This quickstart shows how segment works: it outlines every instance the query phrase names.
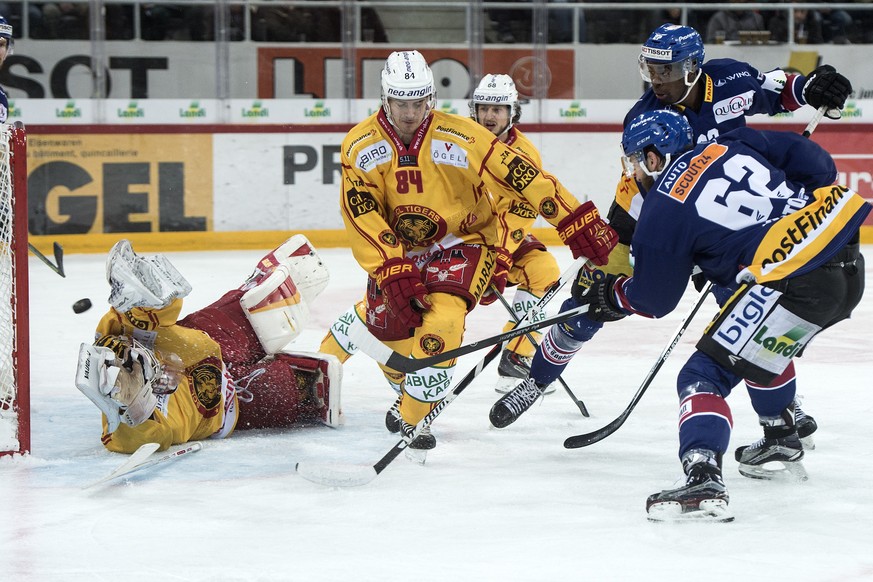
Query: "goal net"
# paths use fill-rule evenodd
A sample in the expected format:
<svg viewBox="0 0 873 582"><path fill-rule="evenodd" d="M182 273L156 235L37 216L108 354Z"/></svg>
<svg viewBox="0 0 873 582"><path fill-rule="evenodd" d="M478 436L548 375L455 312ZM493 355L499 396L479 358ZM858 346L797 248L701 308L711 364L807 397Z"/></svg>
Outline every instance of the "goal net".
<svg viewBox="0 0 873 582"><path fill-rule="evenodd" d="M26 136L23 124L17 121L15 125L0 124L0 455L29 452L30 448L28 297L28 214L26 191L27 176L26 165Z"/></svg>

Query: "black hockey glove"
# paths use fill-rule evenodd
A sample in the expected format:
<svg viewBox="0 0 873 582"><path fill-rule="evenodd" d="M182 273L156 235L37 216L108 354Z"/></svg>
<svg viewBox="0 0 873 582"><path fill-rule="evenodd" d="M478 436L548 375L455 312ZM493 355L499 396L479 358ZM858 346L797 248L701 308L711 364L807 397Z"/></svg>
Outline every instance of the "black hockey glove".
<svg viewBox="0 0 873 582"><path fill-rule="evenodd" d="M832 119L839 119L840 115L839 110L843 108L846 100L852 92L852 85L846 77L836 71L835 67L828 65L821 65L809 75L803 88L803 97L809 105L817 109L823 106L828 108L826 115Z"/></svg>
<svg viewBox="0 0 873 582"><path fill-rule="evenodd" d="M594 282L587 288L576 285L572 290L574 300L580 305L589 304L587 315L591 320L601 322L610 322L622 319L628 315L617 304L615 298L615 287L628 277L607 274L605 278Z"/></svg>

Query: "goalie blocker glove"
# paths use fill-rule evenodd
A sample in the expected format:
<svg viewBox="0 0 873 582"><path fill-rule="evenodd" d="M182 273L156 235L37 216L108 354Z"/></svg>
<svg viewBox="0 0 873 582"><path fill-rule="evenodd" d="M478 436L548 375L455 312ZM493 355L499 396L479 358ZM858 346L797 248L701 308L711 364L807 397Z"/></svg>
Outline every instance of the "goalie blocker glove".
<svg viewBox="0 0 873 582"><path fill-rule="evenodd" d="M558 225L557 230L560 238L570 249L574 258L585 257L596 265L601 266L607 264L610 252L618 242L618 235L600 216L599 212L593 202L589 201L582 204L571 214L563 219Z"/></svg>
<svg viewBox="0 0 873 582"><path fill-rule="evenodd" d="M817 109L823 106L827 108L826 115L832 119L840 119L840 111L853 90L850 81L844 76L836 71L835 67L828 65L821 65L808 76L803 88L803 96L807 104Z"/></svg>

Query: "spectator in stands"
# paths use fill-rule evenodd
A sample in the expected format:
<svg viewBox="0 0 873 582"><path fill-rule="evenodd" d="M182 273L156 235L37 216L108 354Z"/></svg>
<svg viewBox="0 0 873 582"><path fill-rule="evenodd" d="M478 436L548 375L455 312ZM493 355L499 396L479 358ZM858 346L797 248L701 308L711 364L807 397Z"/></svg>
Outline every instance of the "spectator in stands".
<svg viewBox="0 0 873 582"><path fill-rule="evenodd" d="M533 31L533 17L532 8L493 8L485 10L493 25L496 36L496 43L529 43L535 40L532 35ZM566 43L573 42L573 34L572 13L569 6L562 8L558 6L548 6L548 43ZM579 42L585 42L586 36L586 23L584 11L579 10ZM548 0L548 4L576 4L579 0ZM509 1L530 6L532 0L510 0Z"/></svg>
<svg viewBox="0 0 873 582"><path fill-rule="evenodd" d="M89 39L89 30L88 3L75 2L60 2L56 3L46 3L41 6L44 30L46 38L57 39Z"/></svg>
<svg viewBox="0 0 873 582"><path fill-rule="evenodd" d="M342 9L322 6L314 7L259 5L254 8L252 18L252 39L257 41L278 42L342 42ZM366 7L360 9L360 21L361 39L367 42L388 42L387 35L383 24L377 12L373 8Z"/></svg>
<svg viewBox="0 0 873 582"><path fill-rule="evenodd" d="M849 39L848 30L853 21L852 17L847 11L838 9L829 9L820 9L822 34L824 42L836 44L849 44Z"/></svg>
<svg viewBox="0 0 873 582"><path fill-rule="evenodd" d="M131 40L134 38L133 25L133 5L127 4L104 4L105 24L104 31L106 40Z"/></svg>
<svg viewBox="0 0 873 582"><path fill-rule="evenodd" d="M731 41L738 40L740 31L766 31L764 19L758 11L743 9L718 10L710 19L707 25L706 38L706 43L715 43L727 40ZM735 4L744 4L747 0L730 0Z"/></svg>
<svg viewBox="0 0 873 582"><path fill-rule="evenodd" d="M215 32L216 28L215 20L216 15L214 6L201 5L183 7L185 24L190 39L194 41L213 41L217 38ZM240 4L227 4L229 12L226 25L227 35L227 40L234 41L242 41L245 37L245 6Z"/></svg>
<svg viewBox="0 0 873 582"><path fill-rule="evenodd" d="M667 5L663 9L651 11L649 15L649 22L648 31L654 30L663 24L672 24L676 25L689 26L697 30L704 30L707 22L716 11L710 10L705 10L689 9L687 12L687 22L682 22L682 9L680 0L672 0L663 3Z"/></svg>
<svg viewBox="0 0 873 582"><path fill-rule="evenodd" d="M821 15L814 10L800 9L794 9L794 42L798 44L820 44L824 42L822 34ZM771 19L768 25L773 41L788 42L788 28L787 23L788 11L780 10Z"/></svg>

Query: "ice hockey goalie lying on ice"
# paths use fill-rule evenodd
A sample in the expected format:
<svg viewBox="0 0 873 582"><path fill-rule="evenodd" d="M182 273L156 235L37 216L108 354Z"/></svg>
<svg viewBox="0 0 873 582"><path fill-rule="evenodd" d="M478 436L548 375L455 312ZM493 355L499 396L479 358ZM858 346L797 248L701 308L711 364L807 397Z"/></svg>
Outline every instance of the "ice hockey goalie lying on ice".
<svg viewBox="0 0 873 582"><path fill-rule="evenodd" d="M227 438L235 429L282 428L299 422L318 421L333 427L341 423L340 403L341 365L334 356L291 351L285 347L302 331L308 317L308 306L326 286L330 274L304 236L297 234L260 260L254 272L239 289L231 290L214 303L179 320L183 299L191 290L191 286L163 255L139 256L127 240L118 241L107 257L107 278L111 286L110 309L99 322L93 345L81 344L75 385L103 412L103 445L111 451L131 453L144 443L157 442L163 450L172 445L210 437Z"/></svg>

